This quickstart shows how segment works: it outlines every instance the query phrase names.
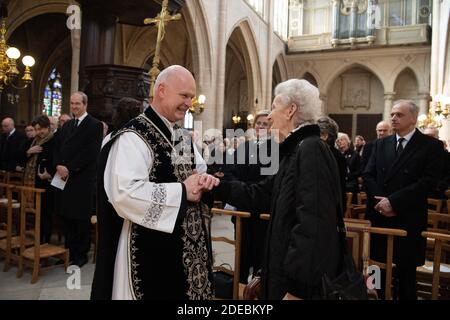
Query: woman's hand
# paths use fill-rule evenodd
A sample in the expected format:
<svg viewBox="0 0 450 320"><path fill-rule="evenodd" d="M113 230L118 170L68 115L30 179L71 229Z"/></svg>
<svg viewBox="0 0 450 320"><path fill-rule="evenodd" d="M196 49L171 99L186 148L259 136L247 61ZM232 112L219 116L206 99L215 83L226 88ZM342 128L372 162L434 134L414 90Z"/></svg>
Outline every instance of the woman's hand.
<svg viewBox="0 0 450 320"><path fill-rule="evenodd" d="M44 173L38 173L38 177L42 180L51 180L52 176L48 173L46 169L44 167Z"/></svg>
<svg viewBox="0 0 450 320"><path fill-rule="evenodd" d="M30 148L26 152L28 156L31 156L33 154L37 154L42 152L42 147L40 146L34 146Z"/></svg>

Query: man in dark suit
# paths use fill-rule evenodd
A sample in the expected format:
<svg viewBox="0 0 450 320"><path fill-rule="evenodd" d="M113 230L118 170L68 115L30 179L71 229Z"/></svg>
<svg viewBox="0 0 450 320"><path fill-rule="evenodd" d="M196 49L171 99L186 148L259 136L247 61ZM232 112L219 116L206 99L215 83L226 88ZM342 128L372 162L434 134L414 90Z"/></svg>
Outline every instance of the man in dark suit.
<svg viewBox="0 0 450 320"><path fill-rule="evenodd" d="M367 143L366 143L363 149L361 157L361 169L363 172L369 160L372 153L373 147L376 141L377 140L374 140ZM390 135L391 133L391 127L389 123L389 122L384 121L380 121L377 125L376 127L376 131L377 139L381 139Z"/></svg>
<svg viewBox="0 0 450 320"><path fill-rule="evenodd" d="M249 140L239 146L234 155L234 164L229 166L228 175L228 180L236 180L252 184L261 181L268 176L261 169L270 167L271 145L271 141L268 136L269 123L268 116L271 111L263 110L256 114L254 123L255 139ZM260 220L259 215L263 212L254 212L250 218L241 220L242 229L240 271L240 283L248 284L249 271L252 267L252 278L257 275L257 271L262 267L262 263L264 251L264 243L268 225L268 221ZM231 221L235 222L234 217Z"/></svg>
<svg viewBox="0 0 450 320"><path fill-rule="evenodd" d="M92 202L96 172L96 164L101 145L103 128L101 123L87 113L87 96L82 92L74 92L70 99L71 111L74 117L63 126L59 135L54 157L57 173L67 182L58 200L59 214L63 217L66 245L69 249L72 263L81 267L88 261L87 254L90 248L90 219L92 212Z"/></svg>
<svg viewBox="0 0 450 320"><path fill-rule="evenodd" d="M15 171L17 166L21 165L21 153L23 150L23 146L27 140L26 135L20 132L15 129L14 119L8 117L3 119L2 123L2 127L3 133L0 138L0 169L8 171Z"/></svg>
<svg viewBox="0 0 450 320"><path fill-rule="evenodd" d="M392 128L396 134L385 138L377 140L374 145L372 155L364 173L364 181L368 195L366 217L372 221L372 225L376 227L399 228L407 231L407 236L403 238L397 237L394 246L394 262L396 266L399 288L398 295L399 299L416 299L416 267L424 264L425 260L426 239L421 236L421 232L427 229L427 195L429 191L434 189L441 173L442 167L441 147L439 141L423 134L415 128L417 120L419 109L412 101L400 100L394 104L391 113ZM372 236L371 241L371 258L378 261L385 262L386 240L384 236Z"/></svg>

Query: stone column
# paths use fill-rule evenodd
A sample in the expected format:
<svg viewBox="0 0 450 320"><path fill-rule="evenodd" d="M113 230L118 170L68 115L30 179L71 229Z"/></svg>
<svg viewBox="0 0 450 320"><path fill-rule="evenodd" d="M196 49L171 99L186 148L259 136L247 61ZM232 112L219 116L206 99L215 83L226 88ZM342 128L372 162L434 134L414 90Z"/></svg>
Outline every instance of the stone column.
<svg viewBox="0 0 450 320"><path fill-rule="evenodd" d="M80 55L80 45L81 33L81 29L72 29L71 32L72 57L71 68L71 93L78 91L79 81L79 77Z"/></svg>
<svg viewBox="0 0 450 320"><path fill-rule="evenodd" d="M433 96L440 93L439 73L440 73L439 65L440 37L440 11L441 1L433 1L433 10L432 35L432 39L431 56L430 79L430 94Z"/></svg>
<svg viewBox="0 0 450 320"><path fill-rule="evenodd" d="M393 106L393 102L395 98L395 92L385 92L384 96L385 102L385 104L383 118L384 121L389 121L390 117L391 110Z"/></svg>
<svg viewBox="0 0 450 320"><path fill-rule="evenodd" d="M427 93L420 93L418 94L419 100L419 109L420 107L419 115L422 114L427 114L428 112L429 107L429 103L431 100L431 98L429 94Z"/></svg>
<svg viewBox="0 0 450 320"><path fill-rule="evenodd" d="M327 100L328 98L326 94L320 94L319 99L320 97L321 103L320 112L321 116L327 115L326 114L327 106Z"/></svg>
<svg viewBox="0 0 450 320"><path fill-rule="evenodd" d="M216 67L212 67L216 70L216 85L215 118L215 128L222 129L223 125L224 101L225 92L226 62L226 38L227 6L228 1L224 0L220 0L219 7L219 16L220 18L218 31L218 35L211 37L217 39L217 46Z"/></svg>

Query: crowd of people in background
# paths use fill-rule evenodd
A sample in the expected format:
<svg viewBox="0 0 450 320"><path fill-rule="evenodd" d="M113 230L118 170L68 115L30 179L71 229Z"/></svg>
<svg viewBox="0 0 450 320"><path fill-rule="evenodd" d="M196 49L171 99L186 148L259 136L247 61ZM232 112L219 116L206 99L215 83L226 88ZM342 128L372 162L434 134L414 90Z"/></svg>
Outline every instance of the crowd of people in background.
<svg viewBox="0 0 450 320"><path fill-rule="evenodd" d="M287 238L272 233L267 241L268 222L257 219L264 210L280 211L277 220L289 210L296 210L297 204L292 199L306 197L292 182L298 180L286 180L285 174L305 183L303 192L310 192L311 185L315 185L328 200L323 203L329 230L333 229L337 220L332 209L341 206L341 214L345 211L346 193L353 193L352 203L356 203L358 193L365 192L369 195L367 218L382 226L394 226L387 217L401 215L405 208L396 197L407 202L405 196L395 193L413 178L408 175L419 166L415 162L402 172L406 175L390 190L380 176L388 175L389 167L398 165L396 160L401 152L415 152L414 157L433 157L434 164L442 162L442 170L432 172L438 179L437 187L427 179L427 196L446 200L445 192L450 186L450 156L445 141L439 141L439 131L435 128L426 128L423 135L415 129L418 111L413 103L401 101L394 106L391 117L394 128L384 120L375 126L376 139L368 142L362 135L355 135L353 143L348 133L340 132L337 123L329 117L316 118L297 109L303 98L296 97L292 90L308 95L315 92L306 81L286 83L279 87L271 111L261 111L256 115L252 128L239 136L223 136L221 132L202 136L196 131L191 132L193 141L208 165L207 172L221 181L216 197L238 210L249 210L253 217L243 222L240 283L246 283L262 268L266 275L266 298L289 298L290 294L313 299L319 294L317 276L307 273L299 275L294 266L286 269L291 285L282 282L283 274L279 274L283 259L293 250L312 250L312 248L287 248ZM98 158L101 150L120 129L144 112L141 102L131 98L124 98L119 101L110 125L96 119L87 113L88 99L83 92L75 92L70 99L71 115L63 114L57 118L40 115L20 131L11 117L4 118L1 123L3 132L0 138L0 170L24 172L24 185L46 189L42 202L41 239L43 243L51 241L54 217L59 216L64 223L65 246L70 249L70 262L81 267L86 263L90 244L90 216L96 212L95 193ZM271 126L280 130L280 154L284 161L280 164L281 171L271 179L261 174L261 168L271 165L261 160L261 149L270 156L273 137L269 130ZM404 298L414 298L411 280L416 264L422 263L423 257L419 254L414 261L409 261L416 255L410 254L409 258L402 255L397 260L404 271L400 294ZM404 252L409 252L418 238L413 239L415 231L422 229L398 218L411 233L402 245L406 247ZM316 234L320 239L317 245L327 251L328 245L337 246L337 239L328 239L324 234ZM333 176L319 175L308 179L319 162L331 171ZM63 190L53 187L51 183L56 174L67 183ZM337 274L337 256L331 256L329 273ZM303 143L303 153L292 158L296 152L292 144ZM430 151L427 156L418 150L410 151L417 144ZM409 189L419 198L424 197L423 189ZM312 99L301 108L312 108L318 99ZM314 277L314 286L310 288L302 287L307 282ZM296 165L306 171L301 173L289 171ZM385 164L386 155L395 150L396 154ZM264 252L273 258L264 265ZM240 149L245 156L244 161L237 161ZM292 265L302 267L303 263L293 259ZM416 174L419 178L426 171L428 167ZM278 221L282 226L290 219ZM397 146L390 151L388 143ZM265 191L270 197L263 201ZM299 244L303 234L299 231ZM289 223L286 230L294 227ZM403 128L403 121L409 121ZM285 128L292 129L284 133ZM316 158L309 158L314 153ZM424 205L418 202L417 207Z"/></svg>

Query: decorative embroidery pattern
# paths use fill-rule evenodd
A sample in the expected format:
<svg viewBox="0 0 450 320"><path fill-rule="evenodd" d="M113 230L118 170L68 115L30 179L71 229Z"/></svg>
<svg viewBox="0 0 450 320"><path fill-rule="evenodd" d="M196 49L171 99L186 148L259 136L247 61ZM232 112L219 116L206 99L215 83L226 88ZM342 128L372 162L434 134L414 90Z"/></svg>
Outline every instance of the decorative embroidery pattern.
<svg viewBox="0 0 450 320"><path fill-rule="evenodd" d="M136 225L132 223L132 229L130 239L130 263L129 268L131 276L132 282L132 287L134 295L137 300L142 300L144 295L140 287L140 282L143 281L139 278L137 268L139 265L136 261L136 257L135 253L139 250L135 245L137 235L138 235L136 231Z"/></svg>
<svg viewBox="0 0 450 320"><path fill-rule="evenodd" d="M156 227L163 211L167 198L167 190L165 185L159 184L155 184L151 196L151 204L144 217L142 221L142 225L147 227L152 228Z"/></svg>

